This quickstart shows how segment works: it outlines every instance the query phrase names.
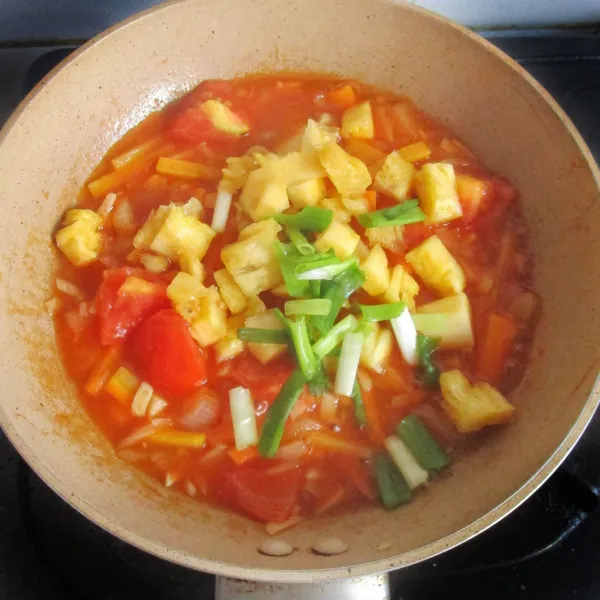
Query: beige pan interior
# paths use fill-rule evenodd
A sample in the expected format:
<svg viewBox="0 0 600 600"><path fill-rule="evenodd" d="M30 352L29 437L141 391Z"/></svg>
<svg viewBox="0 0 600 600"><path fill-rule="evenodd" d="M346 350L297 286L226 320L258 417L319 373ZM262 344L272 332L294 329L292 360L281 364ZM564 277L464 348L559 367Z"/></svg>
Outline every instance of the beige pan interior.
<svg viewBox="0 0 600 600"><path fill-rule="evenodd" d="M447 549L488 526L522 501L551 471L577 439L599 400L592 393L600 356L600 314L596 308L600 287L600 210L597 171L586 147L560 110L525 73L496 50L459 27L410 6L364 0L307 0L283 3L278 0L202 0L170 4L133 19L87 46L31 95L4 130L0 154L0 263L1 275L0 298L0 423L29 464L61 495L98 524L143 549L194 568L245 578L303 581L362 574L402 566ZM113 143L140 120L204 79L282 68L340 73L405 93L456 131L492 169L508 177L521 192L536 260L536 284L545 306L528 375L513 397L519 415L514 425L494 431L482 445L405 508L390 513L379 509L306 523L284 534L298 549L291 557L275 559L260 555L256 549L264 537L262 526L159 489L117 459L78 405L62 372L54 346L52 324L42 305L48 296L54 257L50 239L53 227L94 166ZM349 543L349 552L329 559L308 551L318 536L338 536Z"/></svg>

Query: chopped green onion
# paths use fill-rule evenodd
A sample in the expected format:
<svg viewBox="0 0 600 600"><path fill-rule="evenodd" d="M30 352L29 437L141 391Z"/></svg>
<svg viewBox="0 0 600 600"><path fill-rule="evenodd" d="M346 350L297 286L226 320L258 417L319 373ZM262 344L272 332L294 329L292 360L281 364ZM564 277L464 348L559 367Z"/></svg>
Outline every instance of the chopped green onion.
<svg viewBox="0 0 600 600"><path fill-rule="evenodd" d="M426 482L429 478L427 471L423 469L401 439L395 436L389 436L384 443L386 448L390 456L401 473L409 487L413 489Z"/></svg>
<svg viewBox="0 0 600 600"><path fill-rule="evenodd" d="M298 270L301 272L297 275L299 280L331 280L333 279L351 267L357 265L357 258L353 256L345 261L334 260L327 261L329 264L324 260L322 265L299 265Z"/></svg>
<svg viewBox="0 0 600 600"><path fill-rule="evenodd" d="M321 296L321 280L311 280L309 281L310 287L310 291L312 296L317 298Z"/></svg>
<svg viewBox="0 0 600 600"><path fill-rule="evenodd" d="M415 326L407 307L405 308L400 316L391 320L392 327L403 357L407 363L413 365L417 364L417 334Z"/></svg>
<svg viewBox="0 0 600 600"><path fill-rule="evenodd" d="M288 320L288 325L293 342L299 366L306 380L310 380L316 372L316 361L307 331L305 318L302 317L296 321Z"/></svg>
<svg viewBox="0 0 600 600"><path fill-rule="evenodd" d="M256 423L255 410L251 395L248 389L241 387L237 387L229 391L231 414L233 425L235 443L237 450L242 450L249 446L256 445L258 441L258 436Z"/></svg>
<svg viewBox="0 0 600 600"><path fill-rule="evenodd" d="M359 215L357 217L358 222L365 228L405 225L424 221L427 217L420 208L418 200L409 200L395 206Z"/></svg>
<svg viewBox="0 0 600 600"><path fill-rule="evenodd" d="M327 299L308 299L304 300L291 300L286 302L284 307L285 311L285 315L289 316L294 315L327 315L331 309L331 300Z"/></svg>
<svg viewBox="0 0 600 600"><path fill-rule="evenodd" d="M439 343L438 339L431 338L418 332L416 350L418 359L419 371L419 377L428 388L435 388L439 387L439 382L440 372L432 360L432 354L437 348Z"/></svg>
<svg viewBox="0 0 600 600"><path fill-rule="evenodd" d="M315 353L322 358L328 354L337 346L341 343L346 333L353 331L357 326L357 321L355 317L351 315L348 315L331 328L325 335L314 344L313 349Z"/></svg>
<svg viewBox="0 0 600 600"><path fill-rule="evenodd" d="M267 411L265 421L263 425L259 442L259 451L262 456L269 457L273 457L277 451L283 435L285 424L305 385L305 379L300 370L296 370L288 379Z"/></svg>
<svg viewBox="0 0 600 600"><path fill-rule="evenodd" d="M318 363L315 373L312 378L308 383L310 393L315 396L320 396L331 390L331 382L328 375L323 366L322 363Z"/></svg>
<svg viewBox="0 0 600 600"><path fill-rule="evenodd" d="M388 509L393 509L410 501L412 496L410 489L400 473L394 465L390 458L384 455L380 455L375 458L375 473L381 500L384 506Z"/></svg>
<svg viewBox="0 0 600 600"><path fill-rule="evenodd" d="M364 341L364 336L360 333L351 333L346 334L343 340L336 376L334 387L335 393L351 398L358 368L361 353Z"/></svg>
<svg viewBox="0 0 600 600"><path fill-rule="evenodd" d="M333 211L331 210L318 207L306 207L295 214L277 214L272 217L278 222L283 225L288 225L294 227L299 230L303 230L315 232L322 232L330 225L333 219Z"/></svg>
<svg viewBox="0 0 600 600"><path fill-rule="evenodd" d="M365 320L369 322L390 320L399 317L402 313L406 306L404 302L398 302L394 303L377 305L358 305Z"/></svg>
<svg viewBox="0 0 600 600"><path fill-rule="evenodd" d="M283 277L288 293L293 297L301 297L309 295L310 290L310 286L308 282L299 280L295 272L298 260L303 258L293 245L289 244L284 244L277 241L274 246L275 255Z"/></svg>
<svg viewBox="0 0 600 600"><path fill-rule="evenodd" d="M357 380L356 382L355 380L352 396L354 408L354 413L357 420L360 425L366 425L366 415L360 385Z"/></svg>
<svg viewBox="0 0 600 600"><path fill-rule="evenodd" d="M244 328L240 328L237 332L237 338L243 341L261 344L286 344L288 341L288 336L285 330L279 329Z"/></svg>
<svg viewBox="0 0 600 600"><path fill-rule="evenodd" d="M332 328L345 300L354 292L361 287L365 280L364 274L358 266L354 265L344 272L331 282L325 282L321 288L324 290L323 297L332 301L332 307L330 313L326 316L314 317L310 320L315 327L323 336Z"/></svg>
<svg viewBox="0 0 600 600"><path fill-rule="evenodd" d="M295 247L301 255L305 256L315 254L316 250L314 246L310 243L300 230L295 227L289 226L285 226L284 228L287 235L290 241Z"/></svg>
<svg viewBox="0 0 600 600"><path fill-rule="evenodd" d="M428 470L440 471L449 464L449 460L447 455L430 434L417 416L413 415L408 415L397 425L396 432L422 467Z"/></svg>

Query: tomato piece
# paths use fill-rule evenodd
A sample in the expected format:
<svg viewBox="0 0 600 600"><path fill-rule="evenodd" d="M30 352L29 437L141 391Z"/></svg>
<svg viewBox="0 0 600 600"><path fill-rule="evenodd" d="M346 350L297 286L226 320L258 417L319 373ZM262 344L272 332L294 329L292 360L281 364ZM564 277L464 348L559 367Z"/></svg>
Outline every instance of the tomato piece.
<svg viewBox="0 0 600 600"><path fill-rule="evenodd" d="M223 476L221 493L222 499L234 506L244 511L250 516L265 522L282 522L288 519L299 502L300 489L302 474L298 468L268 475L265 471L268 467L264 461L253 461L253 463L234 468Z"/></svg>
<svg viewBox="0 0 600 600"><path fill-rule="evenodd" d="M413 224L405 225L403 228L403 237L406 251L410 250L432 235L433 231L422 223L415 223Z"/></svg>
<svg viewBox="0 0 600 600"><path fill-rule="evenodd" d="M128 354L139 376L150 384L160 393L172 398L185 397L206 381L206 365L203 353L193 338L185 321L173 308L157 312L146 320L133 332L128 341Z"/></svg>
<svg viewBox="0 0 600 600"><path fill-rule="evenodd" d="M190 108L175 116L168 132L170 137L177 141L188 143L194 142L209 141L215 137L219 137L219 132L214 126L206 114L200 108Z"/></svg>
<svg viewBox="0 0 600 600"><path fill-rule="evenodd" d="M98 313L100 341L102 345L109 345L124 338L147 317L159 310L168 307L170 303L166 292L167 286L159 280L147 276L143 270L124 267L105 271L103 280L96 295L96 304ZM132 276L142 279L150 285L142 292L127 292L121 293L120 291L127 278Z"/></svg>

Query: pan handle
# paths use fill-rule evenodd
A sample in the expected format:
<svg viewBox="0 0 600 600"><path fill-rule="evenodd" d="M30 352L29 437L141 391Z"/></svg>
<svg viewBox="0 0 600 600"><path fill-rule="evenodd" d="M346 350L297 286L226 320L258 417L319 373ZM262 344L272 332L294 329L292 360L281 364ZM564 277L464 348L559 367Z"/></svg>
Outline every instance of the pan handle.
<svg viewBox="0 0 600 600"><path fill-rule="evenodd" d="M216 586L216 600L364 600L391 600L389 577L386 573L363 577L314 583L290 584L266 583L232 579L224 577L217 577Z"/></svg>

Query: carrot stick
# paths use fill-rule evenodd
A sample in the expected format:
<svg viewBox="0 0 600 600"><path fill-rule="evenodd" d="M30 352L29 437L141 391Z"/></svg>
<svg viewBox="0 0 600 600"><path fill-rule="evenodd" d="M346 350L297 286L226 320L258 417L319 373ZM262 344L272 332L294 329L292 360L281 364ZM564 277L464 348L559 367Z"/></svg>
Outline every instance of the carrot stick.
<svg viewBox="0 0 600 600"><path fill-rule="evenodd" d="M329 452L338 452L338 453L361 458L368 458L372 453L371 447L361 443L346 440L334 434L320 431L312 431L306 435L306 441L316 447Z"/></svg>
<svg viewBox="0 0 600 600"><path fill-rule="evenodd" d="M363 390L362 393L363 404L365 409L365 413L367 424L367 430L371 439L377 443L382 443L386 436L382 426L378 407L373 394L371 391L367 392Z"/></svg>
<svg viewBox="0 0 600 600"><path fill-rule="evenodd" d="M345 492L343 488L340 484L337 484L331 491L319 504L316 508L315 513L316 517L321 515L342 502L345 498Z"/></svg>
<svg viewBox="0 0 600 600"><path fill-rule="evenodd" d="M353 89L350 85L346 85L342 87L332 91L327 94L328 100L337 106L343 108L348 107L352 105L356 102L356 98L355 93Z"/></svg>
<svg viewBox="0 0 600 600"><path fill-rule="evenodd" d="M120 343L107 348L99 361L90 374L85 384L84 388L86 392L92 395L97 395L103 388L110 377L116 369L116 366L120 359L122 351Z"/></svg>
<svg viewBox="0 0 600 600"><path fill-rule="evenodd" d="M228 455L235 464L239 466L259 456L258 448L255 446L251 446L242 450L238 450L234 448L228 451Z"/></svg>
<svg viewBox="0 0 600 600"><path fill-rule="evenodd" d="M367 200L369 207L369 211L374 211L376 210L377 202L377 195L376 191L372 190L367 190L364 194L366 200Z"/></svg>
<svg viewBox="0 0 600 600"><path fill-rule="evenodd" d="M488 319L486 331L483 342L478 353L478 370L479 374L489 381L493 382L497 381L501 374L506 360L510 352L515 337L517 332L517 326L510 318L493 312Z"/></svg>

